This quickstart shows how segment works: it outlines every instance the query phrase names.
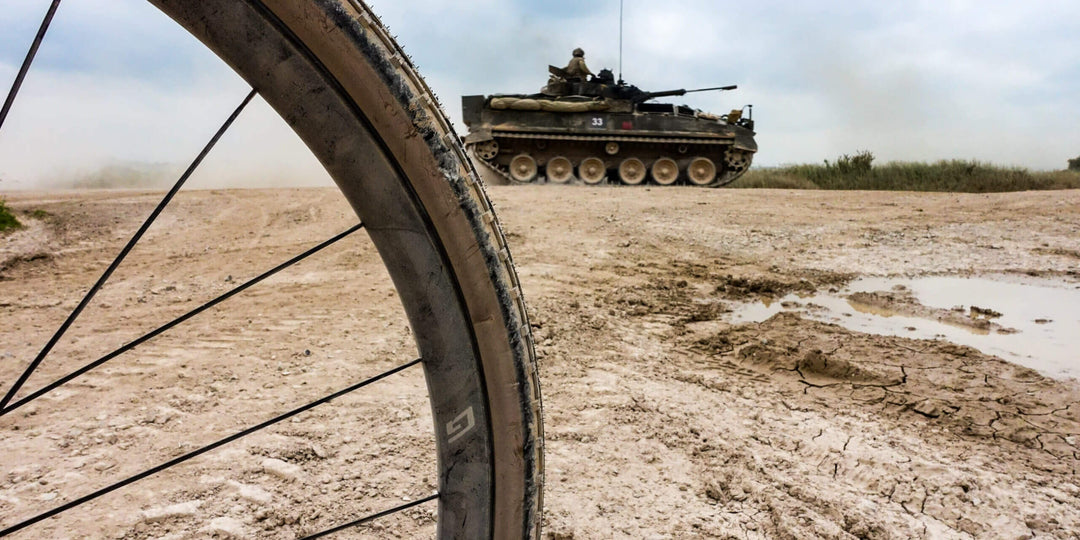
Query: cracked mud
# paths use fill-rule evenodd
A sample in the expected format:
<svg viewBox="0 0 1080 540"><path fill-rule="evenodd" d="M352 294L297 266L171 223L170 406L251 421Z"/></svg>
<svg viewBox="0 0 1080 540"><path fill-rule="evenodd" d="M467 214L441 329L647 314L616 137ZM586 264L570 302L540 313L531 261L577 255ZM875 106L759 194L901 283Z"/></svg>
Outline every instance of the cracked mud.
<svg viewBox="0 0 1080 540"><path fill-rule="evenodd" d="M1073 538L1080 534L1080 386L1046 378L1034 371L950 342L864 334L785 312L759 323L729 324L724 317L738 302L829 290L863 275L1029 273L1076 283L1080 233L1080 192L983 195L595 188L489 187L511 244L531 311L541 364L546 434L545 538ZM171 457L216 433L250 424L412 353L411 336L369 243L357 240L300 266L231 306L145 348L24 412L0 419L8 451L1 460L0 509L5 523ZM415 373L312 411L309 415L106 498L71 516L43 523L25 538L85 535L135 539L222 536L288 538L429 493L435 486L430 420L421 375ZM136 334L138 330L351 224L348 208L327 190L189 192L115 279L36 384ZM51 217L0 243L0 323L16 331L3 334L0 378L7 380L53 329L104 259L154 203L150 195L101 193L76 196L17 194L8 198L15 209L46 209ZM424 506L356 531L357 538L422 537L432 532L434 509Z"/></svg>

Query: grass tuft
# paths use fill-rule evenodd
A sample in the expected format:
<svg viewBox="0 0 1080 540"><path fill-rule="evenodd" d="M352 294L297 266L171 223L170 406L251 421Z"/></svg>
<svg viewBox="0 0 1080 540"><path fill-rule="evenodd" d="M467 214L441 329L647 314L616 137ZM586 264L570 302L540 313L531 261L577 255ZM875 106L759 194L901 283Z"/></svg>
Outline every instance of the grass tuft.
<svg viewBox="0 0 1080 540"><path fill-rule="evenodd" d="M975 193L1067 189L1080 189L1080 172L1075 170L1032 172L1024 168L996 166L975 161L951 160L932 163L908 162L893 162L877 166L873 165L873 155L868 151L861 151L852 156L844 155L832 163L826 160L821 166L809 164L753 169L730 185L734 188L821 189L834 190L887 190L910 191L963 192Z"/></svg>
<svg viewBox="0 0 1080 540"><path fill-rule="evenodd" d="M22 225L6 203L5 199L0 198L0 232L4 232L22 228Z"/></svg>

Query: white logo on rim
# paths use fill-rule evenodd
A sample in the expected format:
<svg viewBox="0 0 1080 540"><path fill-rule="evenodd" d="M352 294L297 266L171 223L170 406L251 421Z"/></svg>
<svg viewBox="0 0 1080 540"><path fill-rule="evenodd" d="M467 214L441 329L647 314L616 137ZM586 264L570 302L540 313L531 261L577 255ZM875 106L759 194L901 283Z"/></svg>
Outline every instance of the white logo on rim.
<svg viewBox="0 0 1080 540"><path fill-rule="evenodd" d="M472 405L452 420L446 424L446 435L449 437L448 444L453 443L471 430L475 425L475 418Z"/></svg>

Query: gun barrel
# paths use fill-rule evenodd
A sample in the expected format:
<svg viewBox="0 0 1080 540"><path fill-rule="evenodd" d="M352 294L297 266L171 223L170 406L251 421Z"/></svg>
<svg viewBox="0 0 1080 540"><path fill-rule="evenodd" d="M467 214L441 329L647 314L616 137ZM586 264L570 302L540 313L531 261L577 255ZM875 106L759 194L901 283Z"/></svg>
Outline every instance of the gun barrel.
<svg viewBox="0 0 1080 540"><path fill-rule="evenodd" d="M650 99L660 97L677 96L681 96L687 93L687 90L683 89L679 89L675 90L671 90L654 92L646 92L647 99Z"/></svg>
<svg viewBox="0 0 1080 540"><path fill-rule="evenodd" d="M640 95L636 100L640 102L649 100L660 97L678 96L682 96L688 93L710 91L720 91L733 90L737 88L737 85L729 85L725 86L695 89L691 90L682 89L652 92L646 92Z"/></svg>
<svg viewBox="0 0 1080 540"><path fill-rule="evenodd" d="M711 91L717 90L720 91L724 91L737 89L737 85L728 85L724 86L705 88L689 90L684 91L684 93L696 92Z"/></svg>

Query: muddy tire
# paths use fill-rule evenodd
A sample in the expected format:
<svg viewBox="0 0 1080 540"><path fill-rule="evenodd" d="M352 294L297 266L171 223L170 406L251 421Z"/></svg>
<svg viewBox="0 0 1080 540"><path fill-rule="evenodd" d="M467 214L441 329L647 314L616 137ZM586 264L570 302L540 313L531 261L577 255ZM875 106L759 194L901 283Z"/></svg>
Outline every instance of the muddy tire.
<svg viewBox="0 0 1080 540"><path fill-rule="evenodd" d="M456 136L425 83L367 6L346 0L151 0L231 65L285 119L327 169L368 230L396 286L421 353L434 416L439 474L439 538L539 538L542 473L542 429L535 359L520 288L504 238L487 197Z"/></svg>

